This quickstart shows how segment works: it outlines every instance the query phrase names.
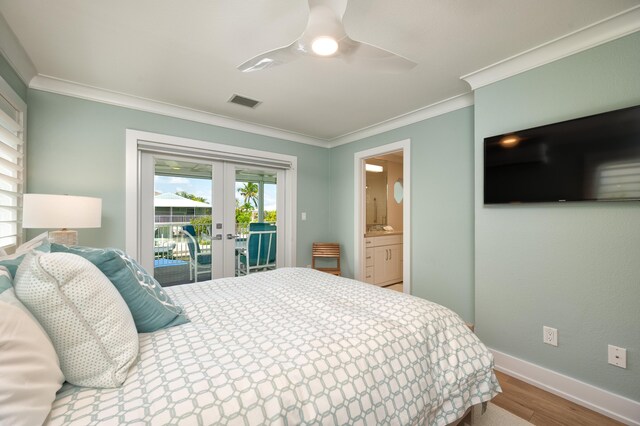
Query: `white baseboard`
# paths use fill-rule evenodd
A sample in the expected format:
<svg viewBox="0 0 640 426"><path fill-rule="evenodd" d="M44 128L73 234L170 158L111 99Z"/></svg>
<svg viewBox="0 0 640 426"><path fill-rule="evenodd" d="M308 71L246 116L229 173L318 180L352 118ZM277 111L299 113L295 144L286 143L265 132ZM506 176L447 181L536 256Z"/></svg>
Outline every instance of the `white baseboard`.
<svg viewBox="0 0 640 426"><path fill-rule="evenodd" d="M495 368L499 371L521 380L580 405L629 425L640 426L640 402L629 399L548 369L539 366L496 350L489 348L494 356Z"/></svg>

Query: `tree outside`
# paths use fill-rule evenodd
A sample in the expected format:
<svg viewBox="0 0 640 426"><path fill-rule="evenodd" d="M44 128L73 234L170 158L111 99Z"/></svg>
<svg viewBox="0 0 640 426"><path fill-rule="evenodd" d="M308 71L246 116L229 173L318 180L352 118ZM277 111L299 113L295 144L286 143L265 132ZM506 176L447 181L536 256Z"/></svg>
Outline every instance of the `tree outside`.
<svg viewBox="0 0 640 426"><path fill-rule="evenodd" d="M267 222L271 223L275 223L277 219L277 214L276 210L271 210L273 211L265 211L264 216L264 221Z"/></svg>
<svg viewBox="0 0 640 426"><path fill-rule="evenodd" d="M238 191L243 198L244 204L252 204L256 209L258 206L258 196L259 188L258 183L246 182L243 187L239 188Z"/></svg>
<svg viewBox="0 0 640 426"><path fill-rule="evenodd" d="M190 193L188 193L184 191L177 191L179 192L175 192L175 194L188 199L205 203L207 203L207 201L204 197L200 197Z"/></svg>
<svg viewBox="0 0 640 426"><path fill-rule="evenodd" d="M235 211L236 219L236 224L248 225L251 221L252 217L253 208L251 204L247 202L240 204L240 201L236 199L236 213Z"/></svg>

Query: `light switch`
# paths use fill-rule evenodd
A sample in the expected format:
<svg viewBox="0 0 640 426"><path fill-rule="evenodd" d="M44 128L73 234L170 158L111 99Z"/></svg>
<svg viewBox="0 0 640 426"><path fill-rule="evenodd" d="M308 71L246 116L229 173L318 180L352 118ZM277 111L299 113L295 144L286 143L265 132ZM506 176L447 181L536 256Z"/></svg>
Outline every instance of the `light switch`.
<svg viewBox="0 0 640 426"><path fill-rule="evenodd" d="M301 219L302 221L306 221L307 219L307 214L306 212L302 212L301 215Z"/></svg>

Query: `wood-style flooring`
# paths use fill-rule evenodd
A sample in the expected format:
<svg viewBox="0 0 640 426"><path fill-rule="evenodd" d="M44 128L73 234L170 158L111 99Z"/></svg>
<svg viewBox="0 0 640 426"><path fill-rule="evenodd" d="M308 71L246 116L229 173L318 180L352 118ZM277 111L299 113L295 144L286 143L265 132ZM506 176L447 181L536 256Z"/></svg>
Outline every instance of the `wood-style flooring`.
<svg viewBox="0 0 640 426"><path fill-rule="evenodd" d="M503 391L490 402L526 420L535 425L546 426L596 426L625 425L612 419L529 384L500 372L495 371ZM386 287L394 290L402 292L402 282Z"/></svg>
<svg viewBox="0 0 640 426"><path fill-rule="evenodd" d="M624 425L598 413L559 397L520 380L497 371L495 371L503 391L490 402L536 425L554 426L561 425L571 426L575 425L586 426Z"/></svg>
<svg viewBox="0 0 640 426"><path fill-rule="evenodd" d="M386 288L400 292L403 292L403 282L401 282L399 283L394 284L384 287Z"/></svg>

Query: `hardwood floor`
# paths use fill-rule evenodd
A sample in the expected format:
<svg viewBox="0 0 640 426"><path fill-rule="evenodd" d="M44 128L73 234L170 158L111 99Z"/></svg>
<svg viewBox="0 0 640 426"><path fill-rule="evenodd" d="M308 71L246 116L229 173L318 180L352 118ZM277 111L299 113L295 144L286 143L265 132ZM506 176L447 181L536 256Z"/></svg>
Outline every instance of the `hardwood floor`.
<svg viewBox="0 0 640 426"><path fill-rule="evenodd" d="M547 425L551 426L564 425L570 426L577 425L592 426L623 425L623 424L576 404L517 379L500 372L495 371L503 391L490 402L526 420L535 425Z"/></svg>
<svg viewBox="0 0 640 426"><path fill-rule="evenodd" d="M399 292L403 292L403 283L401 282L399 283L394 284L384 287L386 288L394 290Z"/></svg>
<svg viewBox="0 0 640 426"><path fill-rule="evenodd" d="M535 425L546 426L596 426L625 425L612 419L529 384L500 372L495 371L503 391L490 402L526 420ZM394 290L402 292L402 283L386 286Z"/></svg>

